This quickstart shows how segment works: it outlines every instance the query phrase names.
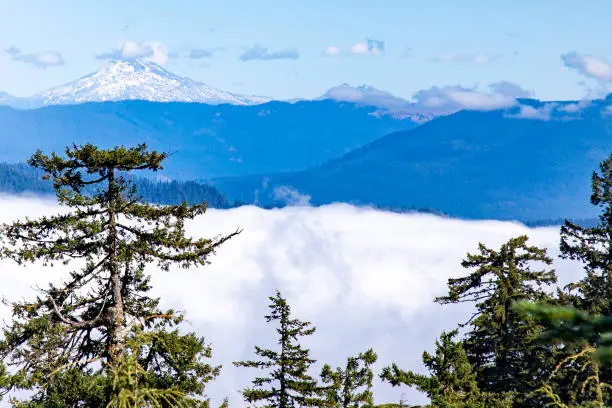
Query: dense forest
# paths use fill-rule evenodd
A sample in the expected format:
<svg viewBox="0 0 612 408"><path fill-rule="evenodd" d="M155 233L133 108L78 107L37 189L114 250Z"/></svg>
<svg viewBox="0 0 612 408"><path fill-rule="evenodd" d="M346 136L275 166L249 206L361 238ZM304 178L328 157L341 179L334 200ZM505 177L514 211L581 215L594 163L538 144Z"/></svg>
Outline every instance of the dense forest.
<svg viewBox="0 0 612 408"><path fill-rule="evenodd" d="M206 202L209 208L229 208L233 206L222 193L214 187L207 184L190 181L155 181L142 177L130 177L139 195L147 202L159 204L179 204L186 200L189 204ZM16 194L23 193L32 193L40 195L54 195L55 191L51 182L47 180L43 180L41 171L25 164L16 164L0 163L0 193Z"/></svg>
<svg viewBox="0 0 612 408"><path fill-rule="evenodd" d="M158 171L167 156L143 145L102 150L90 144L68 148L63 155L35 153L29 162L38 178L44 175L49 181L32 181L24 169L2 166L2 174L12 173L13 189L30 182L30 187L55 190L58 201L72 212L5 223L0 230L3 246L0 257L23 264L81 261L62 283L49 284L35 299L12 302L12 320L4 327L0 344L0 390L18 407L208 407L213 403L205 396L206 385L218 376L222 368L208 363L213 351L197 333L180 331L183 314L159 308L160 299L149 296L150 279L144 268L152 263L167 271L173 264L186 268L207 264L209 256L229 239L240 239L240 229L229 235L197 239L186 236L184 223L205 213L205 203L189 201L177 192L175 198L184 202L167 205L149 199L162 191L158 184L147 184L132 174L138 171ZM591 203L601 210L598 222L587 226L566 220L561 227L560 256L583 264L584 278L564 287L557 287L557 277L546 249L531 245L528 236L514 237L496 249L481 244L463 260L464 276L447 280L447 293L431 301L445 305L468 303L474 308L471 317L457 327L449 327L421 357L429 375L406 371L390 360L378 374L370 367L379 359L373 348L348 358L339 368L325 364L319 374L311 370L315 359L299 340L316 334L315 325L294 317L287 299L278 291L269 297L269 314L264 317L279 340L273 350L254 345L254 360L226 362L253 371L252 386L241 391L246 405L273 407L396 407L404 403L377 401L372 389L375 379L400 387L415 387L428 395L431 407L454 408L566 407L603 407L612 405L612 237L612 155L593 173ZM8 395L15 390L28 391L30 396L20 401ZM213 402L227 408L227 400Z"/></svg>

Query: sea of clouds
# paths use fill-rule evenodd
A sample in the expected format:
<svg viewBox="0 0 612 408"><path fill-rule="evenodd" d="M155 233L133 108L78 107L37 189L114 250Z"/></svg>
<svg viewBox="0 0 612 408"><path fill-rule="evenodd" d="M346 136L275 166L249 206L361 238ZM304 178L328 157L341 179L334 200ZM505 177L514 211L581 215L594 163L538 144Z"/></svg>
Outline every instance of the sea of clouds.
<svg viewBox="0 0 612 408"><path fill-rule="evenodd" d="M470 315L471 306L441 306L432 302L434 297L445 293L447 279L467 273L459 264L468 252L476 252L479 241L494 249L512 237L527 233L531 244L548 248L560 278L560 285L579 278L581 271L579 265L558 259L559 228L530 228L518 223L491 221L465 221L424 214L399 214L337 204L317 208L298 207L270 210L248 207L226 210L211 210L188 225L188 233L197 236L210 237L243 229L242 233L222 246L207 266L198 269L161 272L152 267L154 294L162 298L162 305L174 307L185 312L189 329L203 335L213 348L212 364L223 364L221 375L207 387L207 392L216 407L226 395L230 400L230 406L245 406L240 393L259 372L255 369L234 367L231 362L254 358L253 346L276 347L276 328L265 322L270 297L277 288L288 299L295 317L312 322L317 329L316 333L303 341L317 361L312 374L318 377L322 364L342 365L346 358L372 347L380 356L374 368L377 377L381 368L394 362L403 368L425 372L421 362L422 351L433 349L434 342L442 330L451 330ZM12 301L31 297L35 292L34 286L65 277L66 268L20 267L10 261L0 261L1 295ZM0 222L55 213L59 209L54 201L22 197L0 197ZM376 403L396 402L402 397L409 404L423 403L427 399L415 390L381 383L376 376L374 389ZM9 315L7 308L0 310L0 317L6 321Z"/></svg>

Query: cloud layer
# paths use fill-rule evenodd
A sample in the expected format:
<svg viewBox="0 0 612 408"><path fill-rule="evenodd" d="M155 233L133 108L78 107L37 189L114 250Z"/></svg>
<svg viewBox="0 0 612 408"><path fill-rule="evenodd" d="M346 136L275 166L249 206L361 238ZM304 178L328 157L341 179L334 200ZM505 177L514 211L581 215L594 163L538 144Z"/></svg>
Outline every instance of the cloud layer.
<svg viewBox="0 0 612 408"><path fill-rule="evenodd" d="M532 244L551 248L551 255L555 256L559 238L557 228L530 229L515 223L489 221L469 222L418 214L402 215L343 205L333 205L319 208L297 207L269 211L247 206L230 210L212 210L188 226L188 233L201 236L213 236L243 227L243 233L220 248L210 265L198 270L173 270L168 273L152 270L154 293L163 297L162 303L186 311L189 327L205 337L213 345L213 362L223 364L222 375L207 388L214 404L219 404L224 396L229 396L231 405L244 406L238 391L249 385L257 370L233 367L231 361L253 358L253 345L275 346L274 328L266 323L263 316L267 313L268 296L277 288L288 298L296 317L312 322L318 331L304 343L318 360L313 374L318 374L323 363L342 364L346 357L372 347L379 353L379 361L374 367L377 375L383 366L396 361L402 367L423 371L420 358L423 350L431 350L435 339L442 330L452 328L470 314L467 306L443 307L432 303L433 297L444 293L446 279L466 273L459 265L467 251L476 251L478 242L495 247L516 235L529 234ZM32 286L61 276L61 269L35 268L24 269L4 260L0 266L3 295L14 301L33 293ZM0 199L0 221L55 212L57 208L53 202L5 197ZM426 399L414 391L381 384L377 377L375 381L376 402L396 402L404 392L410 404L422 403ZM556 265L562 284L579 276L580 271L574 265L558 261ZM1 309L0 317L7 318L7 309Z"/></svg>
<svg viewBox="0 0 612 408"><path fill-rule="evenodd" d="M47 51L35 53L23 53L21 49L12 46L4 51L10 56L13 61L17 61L32 65L38 68L43 69L60 66L66 64L60 53L55 51Z"/></svg>
<svg viewBox="0 0 612 408"><path fill-rule="evenodd" d="M168 60L168 49L163 43L154 41L139 42L129 41L122 41L117 48L107 52L96 55L95 59L110 60L133 60L140 59L146 61L150 61L162 65Z"/></svg>
<svg viewBox="0 0 612 408"><path fill-rule="evenodd" d="M450 86L439 87L435 86L430 88L419 91L413 95L413 99L417 105L423 108L443 112L454 112L462 109L481 110L491 110L504 108L516 105L516 98L526 98L532 95L532 93L511 82L504 81L490 84L487 92L476 87Z"/></svg>

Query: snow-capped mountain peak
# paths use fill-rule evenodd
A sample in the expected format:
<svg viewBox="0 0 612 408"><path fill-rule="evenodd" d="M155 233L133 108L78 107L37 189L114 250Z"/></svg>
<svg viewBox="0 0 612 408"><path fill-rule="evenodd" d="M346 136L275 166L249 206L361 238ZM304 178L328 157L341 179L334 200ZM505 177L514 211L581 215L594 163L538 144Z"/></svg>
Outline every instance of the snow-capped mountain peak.
<svg viewBox="0 0 612 408"><path fill-rule="evenodd" d="M125 61L121 60L108 63L98 71L69 83L38 94L32 98L44 105L73 104L88 102L95 102L129 100L144 100L162 102L197 102L211 104L219 104L226 103L240 105L248 105L264 103L272 99L264 97L240 95L220 90L190 79L173 74L156 63L137 60Z"/></svg>

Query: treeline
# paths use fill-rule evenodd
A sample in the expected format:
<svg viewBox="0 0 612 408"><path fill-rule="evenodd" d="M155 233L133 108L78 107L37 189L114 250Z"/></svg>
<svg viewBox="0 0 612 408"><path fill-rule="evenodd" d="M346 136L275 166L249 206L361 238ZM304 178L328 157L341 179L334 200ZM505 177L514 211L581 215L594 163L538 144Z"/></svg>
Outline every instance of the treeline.
<svg viewBox="0 0 612 408"><path fill-rule="evenodd" d="M206 202L210 208L224 209L236 206L228 201L226 197L214 187L210 185L191 181L153 181L148 178L128 176L133 183L139 195L147 202L165 205L179 204L185 201L190 204ZM0 193L16 194L25 193L31 193L39 195L56 195L52 182L42 179L43 171L21 163L14 164L0 163ZM91 193L93 188L86 188L85 191Z"/></svg>
<svg viewBox="0 0 612 408"><path fill-rule="evenodd" d="M185 268L208 264L210 255L220 246L241 234L239 230L229 235L197 239L185 236L184 223L206 212L204 204L156 205L141 202L130 178L120 177L124 173L159 170L166 154L148 151L145 145L101 150L92 145L69 147L63 157L37 152L28 163L51 180L59 202L73 211L1 225L0 233L3 246L0 257L24 264L41 261L43 265L81 260L63 281L51 284L34 298L10 303L13 318L3 329L0 345L0 388L1 392L28 391L28 398L10 398L15 407L210 407L205 385L219 376L222 366L209 364L213 351L202 336L180 330L183 314L159 308L160 299L151 297L147 265L153 264L168 272L173 265ZM270 349L255 345L253 360L233 362L234 366L254 369L252 385L241 392L248 406L289 408L300 407L358 408L399 406L394 402L376 405L372 390L375 379L400 387L414 387L427 394L431 402L427 407L464 408L558 407L565 408L612 406L612 181L612 154L593 175L591 203L602 210L598 222L591 227L565 221L561 229L560 256L583 264L584 274L580 280L560 288L547 250L530 244L527 236L514 237L496 249L481 244L463 260L464 276L448 280L446 294L431 300L442 305L472 304L472 312L467 320L443 332L421 358L429 374L408 371L389 361L378 374L371 369L379 357L372 348L350 357L339 367L324 366L318 374L311 371L315 359L299 340L316 332L314 326L293 316L288 302L278 290L271 298L266 323L273 323L278 345Z"/></svg>

